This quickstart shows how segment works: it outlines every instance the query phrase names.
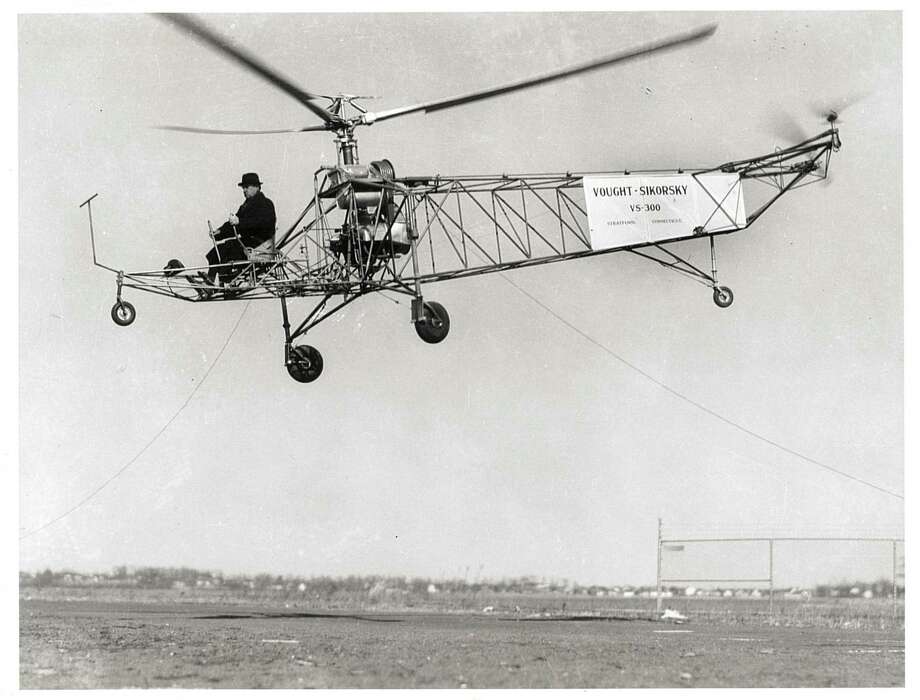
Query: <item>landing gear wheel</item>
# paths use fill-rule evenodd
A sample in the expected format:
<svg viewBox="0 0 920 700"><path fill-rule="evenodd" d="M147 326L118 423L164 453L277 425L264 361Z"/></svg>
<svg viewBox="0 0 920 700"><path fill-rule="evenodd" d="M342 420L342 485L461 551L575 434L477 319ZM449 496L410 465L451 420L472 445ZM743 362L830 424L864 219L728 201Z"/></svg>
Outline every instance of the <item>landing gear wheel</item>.
<svg viewBox="0 0 920 700"><path fill-rule="evenodd" d="M287 369L290 376L295 380L302 383L308 383L317 379L323 371L323 359L319 351L315 348L308 345L302 346L295 346L291 348L287 365Z"/></svg>
<svg viewBox="0 0 920 700"><path fill-rule="evenodd" d="M713 300L716 305L722 308L728 308L733 302L733 295L732 290L728 287L714 287L713 292Z"/></svg>
<svg viewBox="0 0 920 700"><path fill-rule="evenodd" d="M132 324L136 317L136 312L134 306L128 302L118 300L111 310L111 316L113 321L120 326L128 326Z"/></svg>
<svg viewBox="0 0 920 700"><path fill-rule="evenodd" d="M415 322L415 328L418 335L425 343L435 344L441 342L447 337L450 327L450 318L445 308L440 304L436 302L427 302L424 304L425 310L425 318Z"/></svg>
<svg viewBox="0 0 920 700"><path fill-rule="evenodd" d="M170 259L164 268L164 277L172 277L179 273L177 272L185 268L182 262L176 259Z"/></svg>

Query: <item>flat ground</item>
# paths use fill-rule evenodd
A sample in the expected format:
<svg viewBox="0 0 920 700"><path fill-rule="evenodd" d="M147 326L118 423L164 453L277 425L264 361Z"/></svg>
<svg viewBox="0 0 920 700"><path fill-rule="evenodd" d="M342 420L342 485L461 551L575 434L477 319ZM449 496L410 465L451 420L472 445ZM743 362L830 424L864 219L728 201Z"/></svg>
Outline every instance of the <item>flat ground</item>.
<svg viewBox="0 0 920 700"><path fill-rule="evenodd" d="M302 611L279 605L168 604L141 602L23 600L20 604L20 685L24 688L566 688L667 687L831 687L904 686L904 630L876 630L817 627L783 627L693 619L681 625L611 616L522 616L500 613L385 612Z"/></svg>

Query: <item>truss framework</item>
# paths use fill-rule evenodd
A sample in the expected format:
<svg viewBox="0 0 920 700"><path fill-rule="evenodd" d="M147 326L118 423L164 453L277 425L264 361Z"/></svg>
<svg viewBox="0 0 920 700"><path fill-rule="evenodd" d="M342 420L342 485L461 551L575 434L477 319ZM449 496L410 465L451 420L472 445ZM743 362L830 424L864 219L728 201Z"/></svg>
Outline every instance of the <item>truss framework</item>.
<svg viewBox="0 0 920 700"><path fill-rule="evenodd" d="M755 181L767 186L768 196L756 203L743 224L708 230L705 225L670 239L600 250L591 249L582 179L592 173L357 178L342 175L341 168L321 168L314 176L314 197L291 227L279 237L274 251L243 264L239 275L229 287L203 285L193 274L205 268L184 268L181 274L164 270L125 272L98 263L93 246L94 263L117 274L117 302L126 288L197 302L237 299L280 298L289 343L349 303L369 292L391 292L408 295L421 302L421 285L617 252L629 252L709 287L718 287L714 238L748 228L786 192L826 178L832 153L840 147L837 129L833 127L797 145L757 157L730 162L714 168L674 171L691 175L698 180L707 173L737 173L740 183ZM673 248L675 243L695 239L708 240L711 257L710 270L701 269ZM287 298L320 297L315 307L288 333ZM413 321L423 312L421 303L413 305ZM626 174L666 174L664 170L635 172ZM714 212L722 209L722 202L713 197ZM82 204L88 206L92 233L91 198ZM329 307L329 302L340 295L341 301Z"/></svg>

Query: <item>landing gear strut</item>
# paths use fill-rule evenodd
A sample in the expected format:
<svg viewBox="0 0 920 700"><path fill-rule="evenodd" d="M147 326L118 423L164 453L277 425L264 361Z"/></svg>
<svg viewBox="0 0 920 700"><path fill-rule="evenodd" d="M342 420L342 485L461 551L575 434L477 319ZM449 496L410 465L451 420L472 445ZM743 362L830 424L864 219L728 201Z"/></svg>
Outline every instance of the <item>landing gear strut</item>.
<svg viewBox="0 0 920 700"><path fill-rule="evenodd" d="M717 280L717 272L715 246L715 241L714 236L709 235L712 266L712 273L711 280L713 284L713 300L715 304L721 308L728 308L733 302L733 294L731 289L726 286L719 286Z"/></svg>
<svg viewBox="0 0 920 700"><path fill-rule="evenodd" d="M323 371L323 357L315 347L308 345L294 346L291 341L301 333L291 334L286 297L282 296L281 303L283 318L283 326L286 340L285 349L285 366L291 378L300 383L309 383L315 381Z"/></svg>
<svg viewBox="0 0 920 700"><path fill-rule="evenodd" d="M134 321L136 317L136 310L132 304L122 300L121 295L123 280L123 272L118 272L117 283L116 301L111 310L111 319L118 325L124 327L131 325Z"/></svg>

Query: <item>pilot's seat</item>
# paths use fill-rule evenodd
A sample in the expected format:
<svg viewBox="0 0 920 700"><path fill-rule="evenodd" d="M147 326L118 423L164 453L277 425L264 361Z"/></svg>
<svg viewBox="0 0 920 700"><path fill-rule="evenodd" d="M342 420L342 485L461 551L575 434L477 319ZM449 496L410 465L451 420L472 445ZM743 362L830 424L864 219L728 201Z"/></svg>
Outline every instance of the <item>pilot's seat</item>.
<svg viewBox="0 0 920 700"><path fill-rule="evenodd" d="M243 247L250 262L258 263L271 262L275 262L278 258L278 252L275 246L275 235L272 235L271 237L258 246L252 247Z"/></svg>
<svg viewBox="0 0 920 700"><path fill-rule="evenodd" d="M256 285L266 276L276 271L283 256L281 252L275 247L275 233L269 239L256 246L245 246L237 235L237 239L240 243L246 256L246 260L230 266L229 270L233 280L231 284L238 285Z"/></svg>

